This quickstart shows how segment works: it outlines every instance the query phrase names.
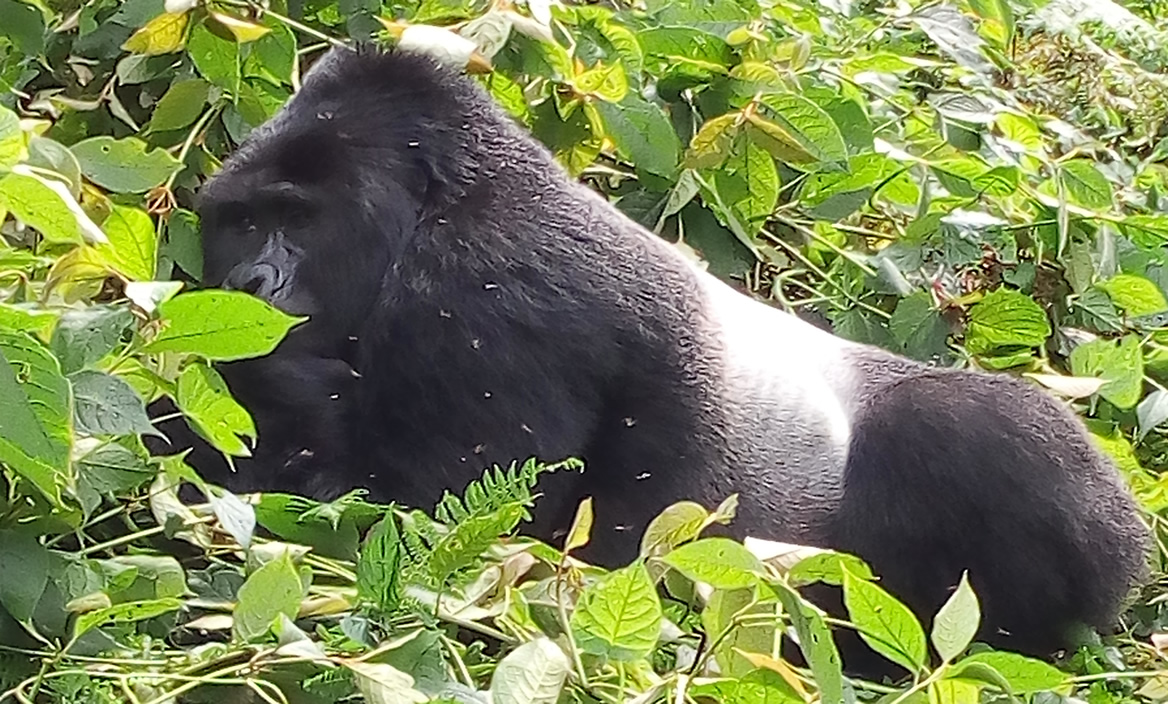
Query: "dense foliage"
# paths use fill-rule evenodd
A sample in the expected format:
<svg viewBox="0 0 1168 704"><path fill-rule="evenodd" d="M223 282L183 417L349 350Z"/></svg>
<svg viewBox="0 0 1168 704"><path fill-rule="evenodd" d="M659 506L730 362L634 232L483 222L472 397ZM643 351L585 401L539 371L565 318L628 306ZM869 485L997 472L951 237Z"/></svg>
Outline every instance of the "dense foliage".
<svg viewBox="0 0 1168 704"><path fill-rule="evenodd" d="M1164 600L1154 585L1136 602L1119 637L1089 642L1055 666L969 644L980 618L976 596L965 582L927 628L881 589L865 565L852 557L769 543L699 538L704 527L733 519L734 496L719 507L673 505L645 533L641 561L608 574L567 556L587 541L592 507L585 501L563 546L511 539L543 483L579 466L527 463L488 471L480 483L426 511L366 503L358 492L326 504L281 494L242 498L205 484L179 455L151 457L140 439L154 432L147 403L165 394L206 438L227 455L245 456L256 433L248 413L233 400L211 363L267 354L298 321L243 293L190 290L202 273L193 194L229 150L289 98L306 64L331 43L374 39L410 42L477 68L479 80L573 172L610 197L628 214L759 296L822 321L838 334L922 359L1022 373L1075 405L1136 490L1160 536L1168 496L1161 470L1168 452L1168 33L1153 23L1168 13L1163 2L976 0L854 3L847 0L652 0L633 5L451 0L274 0L0 0L0 701L41 702L395 702L713 701L729 703L872 700L959 703L1004 697L1107 702L1168 699ZM829 628L856 628L879 653L913 673L906 682L877 684L843 678ZM828 620L795 591L818 580L843 586L851 622ZM784 661L781 643L793 634L806 663Z"/></svg>

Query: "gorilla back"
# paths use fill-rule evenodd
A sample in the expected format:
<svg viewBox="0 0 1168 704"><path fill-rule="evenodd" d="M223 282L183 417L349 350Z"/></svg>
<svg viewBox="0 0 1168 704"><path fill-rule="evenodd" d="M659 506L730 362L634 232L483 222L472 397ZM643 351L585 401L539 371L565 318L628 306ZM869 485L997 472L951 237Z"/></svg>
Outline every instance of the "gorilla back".
<svg viewBox="0 0 1168 704"><path fill-rule="evenodd" d="M712 505L737 491L742 499L732 532L853 551L871 562L887 587L927 618L967 570L982 600L987 638L1036 653L1060 646L1070 625L1110 626L1125 594L1142 574L1146 536L1127 490L1073 416L1041 391L1004 376L929 368L877 349L844 341L739 293L704 272L561 170L546 150L502 113L478 86L420 56L335 50L310 71L299 94L271 121L255 132L201 193L207 283L251 290L290 312L312 316L272 356L225 366L227 382L257 419L260 444L238 475L214 474L213 458L196 459L206 473L236 489L280 489L327 496L363 485L378 499L429 507L446 488L459 490L488 464L528 457L586 459L585 473L547 479L531 532L548 539L565 529L578 499L594 495L597 515L589 557L607 564L632 559L643 527L666 505L686 498Z"/></svg>

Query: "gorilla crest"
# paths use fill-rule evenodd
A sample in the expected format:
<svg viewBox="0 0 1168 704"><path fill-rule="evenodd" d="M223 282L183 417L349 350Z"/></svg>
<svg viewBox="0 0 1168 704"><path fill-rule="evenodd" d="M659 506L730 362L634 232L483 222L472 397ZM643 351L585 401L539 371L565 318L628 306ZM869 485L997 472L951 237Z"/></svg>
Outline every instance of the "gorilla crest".
<svg viewBox="0 0 1168 704"><path fill-rule="evenodd" d="M859 554L883 577L883 584L927 619L968 569L985 614L982 638L1006 647L1042 654L1063 645L1075 624L1110 627L1127 592L1143 575L1147 537L1128 490L1073 415L1041 390L1007 376L927 367L879 349L845 341L740 293L690 264L670 245L636 224L557 166L551 155L472 82L418 54L333 50L310 71L301 90L276 117L253 133L201 193L207 283L251 291L291 313L312 316L269 357L224 365L224 377L258 422L259 444L235 475L203 445L193 459L207 475L237 490L287 490L327 498L361 485L375 498L429 508L447 488L459 490L487 465L529 457L585 459L585 473L548 479L530 532L549 540L565 529L580 498L594 496L597 522L585 557L608 565L634 558L642 529L667 504L688 498L711 506L737 491L742 499L731 533L828 547Z"/></svg>

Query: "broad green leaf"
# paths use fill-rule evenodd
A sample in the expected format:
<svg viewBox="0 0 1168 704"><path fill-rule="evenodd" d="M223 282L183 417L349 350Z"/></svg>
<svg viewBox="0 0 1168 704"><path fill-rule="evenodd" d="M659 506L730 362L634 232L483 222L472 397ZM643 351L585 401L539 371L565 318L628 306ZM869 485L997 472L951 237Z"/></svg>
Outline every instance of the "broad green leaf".
<svg viewBox="0 0 1168 704"><path fill-rule="evenodd" d="M495 100L499 104L512 116L522 122L527 123L530 119L530 110L522 86L501 72L495 71L482 78L483 85Z"/></svg>
<svg viewBox="0 0 1168 704"><path fill-rule="evenodd" d="M719 197L720 205L729 208L739 224L746 230L746 234L752 237L763 227L775 208L780 188L778 172L773 158L766 150L751 142L746 142L745 148L733 154L722 169L713 174L712 184Z"/></svg>
<svg viewBox="0 0 1168 704"><path fill-rule="evenodd" d="M157 104L147 127L148 132L161 132L185 128L196 121L205 108L211 86L205 80L193 78L174 82Z"/></svg>
<svg viewBox="0 0 1168 704"><path fill-rule="evenodd" d="M6 37L13 43L20 54L30 57L40 55L44 48L46 31L45 18L38 6L18 0L0 0L0 37ZM1 86L4 80L0 79Z"/></svg>
<svg viewBox="0 0 1168 704"><path fill-rule="evenodd" d="M266 355L273 351L291 328L306 319L289 316L260 299L239 291L205 290L181 294L159 306L159 315L164 323L163 330L145 347L148 352L170 351L197 354L213 361L229 361Z"/></svg>
<svg viewBox="0 0 1168 704"><path fill-rule="evenodd" d="M182 608L182 601L176 598L159 599L139 601L118 604L105 608L81 614L76 621L74 628L74 639L93 629L108 623L126 623L140 621L156 617Z"/></svg>
<svg viewBox="0 0 1168 704"><path fill-rule="evenodd" d="M240 46L237 42L222 38L208 29L205 21L197 24L192 28L187 47L187 51L199 73L209 82L234 94L239 91L241 76Z"/></svg>
<svg viewBox="0 0 1168 704"><path fill-rule="evenodd" d="M965 339L966 348L973 354L984 354L996 348L1013 346L1034 347L1041 346L1052 332L1044 310L1029 297L1021 293L1000 287L971 308Z"/></svg>
<svg viewBox="0 0 1168 704"><path fill-rule="evenodd" d="M182 597L188 594L186 575L182 566L174 557L167 555L132 554L119 556L103 561L103 566L112 568L116 571L131 571L126 582L108 587L110 597L114 602L129 601L139 601Z"/></svg>
<svg viewBox="0 0 1168 704"><path fill-rule="evenodd" d="M927 662L927 645L924 632L918 620L908 608L874 583L856 577L845 571L844 576L844 601L851 620L860 630L860 636L868 646L886 658L903 666L911 672L919 672Z"/></svg>
<svg viewBox="0 0 1168 704"><path fill-rule="evenodd" d="M754 586L765 570L761 562L741 544L728 538L705 538L682 546L665 555L663 561L695 582L703 582L719 589L735 589Z"/></svg>
<svg viewBox="0 0 1168 704"><path fill-rule="evenodd" d="M13 171L0 178L0 212L7 210L38 231L48 242L69 243L80 243L85 240L100 241L106 237L80 207L66 186L59 181L47 179L24 171Z"/></svg>
<svg viewBox="0 0 1168 704"><path fill-rule="evenodd" d="M1076 204L1097 211L1106 211L1113 206L1113 197L1111 185L1090 160L1078 159L1062 163L1059 168L1059 177L1069 199Z"/></svg>
<svg viewBox="0 0 1168 704"><path fill-rule="evenodd" d="M816 154L804 146L796 135L777 122L769 120L754 113L747 116L747 134L757 145L764 149L775 158L787 164L809 164L817 161Z"/></svg>
<svg viewBox="0 0 1168 704"><path fill-rule="evenodd" d="M876 577L868 564L854 555L829 551L813 555L800 561L789 570L788 581L795 586L821 582L836 586L842 586L845 570L860 579L870 580Z"/></svg>
<svg viewBox="0 0 1168 704"><path fill-rule="evenodd" d="M78 431L92 435L104 435L157 434L147 415L143 401L126 381L101 371L83 370L70 376L75 402L76 427Z"/></svg>
<svg viewBox="0 0 1168 704"><path fill-rule="evenodd" d="M823 704L842 704L854 698L845 696L840 656L831 633L819 612L805 601L798 593L785 584L778 582L768 584L778 597L798 636L799 647L811 670L819 690L820 700Z"/></svg>
<svg viewBox="0 0 1168 704"><path fill-rule="evenodd" d="M42 340L46 338L56 325L60 311L42 308L39 304L33 303L12 304L0 303L0 329L12 332L28 332Z"/></svg>
<svg viewBox="0 0 1168 704"><path fill-rule="evenodd" d="M150 281L155 278L157 258L157 238L153 221L145 211L135 208L115 204L110 214L102 225L109 242L97 246L98 253L113 269L131 279L141 281Z"/></svg>
<svg viewBox="0 0 1168 704"><path fill-rule="evenodd" d="M641 540L640 555L644 557L661 555L692 539L696 538L707 524L710 514L702 505L689 501L681 501L668 507L652 520L644 532Z"/></svg>
<svg viewBox="0 0 1168 704"><path fill-rule="evenodd" d="M758 118L750 123L776 141L781 141L771 127L763 127L763 122L778 126L786 136L792 139L796 150L804 152L812 157L813 161L839 168L846 168L848 157L846 144L838 127L827 112L810 100L794 93L773 93L764 96L756 114ZM786 160L786 156L774 155L778 158ZM808 163L800 160L788 163Z"/></svg>
<svg viewBox="0 0 1168 704"><path fill-rule="evenodd" d="M45 170L51 172L53 176L64 180L71 196L76 199L82 191L82 176L79 163L68 147L54 140L41 136L34 135L29 137L26 165L32 168Z"/></svg>
<svg viewBox="0 0 1168 704"><path fill-rule="evenodd" d="M931 639L936 650L944 661L950 661L962 653L972 641L980 625L981 615L979 602L968 580L968 573L964 573L958 587L937 613L932 626Z"/></svg>
<svg viewBox="0 0 1168 704"><path fill-rule="evenodd" d="M25 138L18 116L6 107L0 106L0 169L9 169L25 158L27 154ZM4 6L0 0L0 9Z"/></svg>
<svg viewBox="0 0 1168 704"><path fill-rule="evenodd" d="M1008 683L1014 694L1024 694L1041 691L1057 689L1067 682L1069 676L1049 664L1016 653L991 651L974 654L957 663L951 676L955 678L962 678L962 668L973 665L989 666Z"/></svg>
<svg viewBox="0 0 1168 704"><path fill-rule="evenodd" d="M571 618L571 628L578 647L585 652L619 661L636 661L647 657L656 645L660 633L662 610L655 588L644 565L638 562L628 567L609 573L585 589Z"/></svg>
<svg viewBox="0 0 1168 704"><path fill-rule="evenodd" d="M235 456L250 456L250 451L241 438L257 439L255 425L249 414L232 396L221 376L209 366L202 364L191 364L183 370L178 380L175 398L176 403L185 416L192 422L201 435L222 452Z"/></svg>
<svg viewBox="0 0 1168 704"><path fill-rule="evenodd" d="M94 364L114 350L133 321L133 315L127 306L100 305L68 310L64 313L53 333L50 344L53 353L58 359L64 373L70 374Z"/></svg>
<svg viewBox="0 0 1168 704"><path fill-rule="evenodd" d="M61 505L63 490L73 483L69 462L72 445L72 398L68 382L61 373L59 364L44 345L27 335L0 330L0 414L0 461L23 479L34 485L55 504Z"/></svg>
<svg viewBox="0 0 1168 704"><path fill-rule="evenodd" d="M631 92L621 103L598 102L594 105L603 119L609 136L621 152L631 159L638 168L660 176L671 177L678 169L680 146L676 133L662 109L654 103L648 102Z"/></svg>
<svg viewBox="0 0 1168 704"><path fill-rule="evenodd" d="M263 637L282 614L293 620L298 612L303 593L303 585L299 574L286 552L281 556L266 563L250 575L238 592L237 603L233 613L233 635L237 640L248 641Z"/></svg>
<svg viewBox="0 0 1168 704"><path fill-rule="evenodd" d="M685 166L689 169L710 169L719 167L729 155L734 145L735 139L739 131L738 122L740 115L736 113L729 113L707 120L693 137L685 156Z"/></svg>
<svg viewBox="0 0 1168 704"><path fill-rule="evenodd" d="M432 699L416 689L413 677L387 664L352 660L344 662L345 667L352 672L358 689L367 704L421 704Z"/></svg>
<svg viewBox="0 0 1168 704"><path fill-rule="evenodd" d="M1099 339L1081 344L1072 350L1070 357L1073 375L1081 377L1098 377L1107 381L1099 390L1099 395L1121 409L1127 409L1136 405L1142 396L1143 386L1143 360L1138 336L1129 335L1120 340Z"/></svg>
<svg viewBox="0 0 1168 704"><path fill-rule="evenodd" d="M392 613L399 605L401 597L401 575L402 547L395 517L389 513L370 530L362 545L356 568L356 583L358 595L384 614Z"/></svg>
<svg viewBox="0 0 1168 704"><path fill-rule="evenodd" d="M146 143L134 137L119 140L109 136L96 136L74 144L71 149L81 165L82 172L89 180L116 193L141 193L160 185L181 168L182 164L173 156L161 149L147 150Z"/></svg>
<svg viewBox="0 0 1168 704"><path fill-rule="evenodd" d="M900 300L889 321L889 329L894 340L900 345L903 352L912 358L924 361L946 352L949 327L934 305L931 296L923 291L918 291Z"/></svg>
<svg viewBox="0 0 1168 704"><path fill-rule="evenodd" d="M1129 316L1136 317L1168 311L1168 302L1160 288L1152 281L1144 277L1131 274L1119 274L1107 280L1096 284L1107 293L1112 301Z"/></svg>
<svg viewBox="0 0 1168 704"><path fill-rule="evenodd" d="M41 600L50 575L50 553L37 539L34 534L26 531L7 529L0 531L0 565L5 566L0 571L0 604L15 619L26 622L33 617L37 604Z"/></svg>
<svg viewBox="0 0 1168 704"><path fill-rule="evenodd" d="M243 66L244 76L256 76L276 81L291 86L297 63L296 40L292 30L285 24L267 15L264 24L272 30L252 43Z"/></svg>
<svg viewBox="0 0 1168 704"><path fill-rule="evenodd" d="M542 637L533 641L525 643L506 655L499 663L495 670L490 683L491 701L495 704L554 704L558 699L571 666L571 662L560 648L550 638Z"/></svg>
<svg viewBox="0 0 1168 704"><path fill-rule="evenodd" d="M147 55L157 55L175 52L182 48L184 44L189 17L187 13L173 13L165 12L151 20L144 26L135 31L123 44L122 48L130 52Z"/></svg>

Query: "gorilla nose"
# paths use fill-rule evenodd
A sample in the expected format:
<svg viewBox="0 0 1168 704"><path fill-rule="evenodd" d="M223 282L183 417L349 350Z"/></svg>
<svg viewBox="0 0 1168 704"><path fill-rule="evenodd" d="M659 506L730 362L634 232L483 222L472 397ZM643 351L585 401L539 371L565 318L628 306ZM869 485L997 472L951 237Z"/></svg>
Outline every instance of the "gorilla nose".
<svg viewBox="0 0 1168 704"><path fill-rule="evenodd" d="M225 288L237 290L262 298L271 298L279 286L279 273L276 268L269 265L258 265L241 272L234 273L225 283Z"/></svg>

